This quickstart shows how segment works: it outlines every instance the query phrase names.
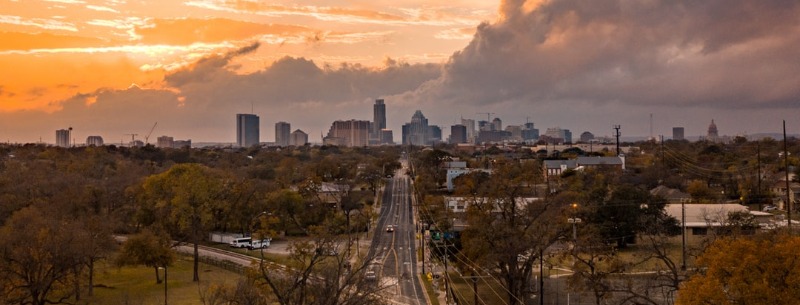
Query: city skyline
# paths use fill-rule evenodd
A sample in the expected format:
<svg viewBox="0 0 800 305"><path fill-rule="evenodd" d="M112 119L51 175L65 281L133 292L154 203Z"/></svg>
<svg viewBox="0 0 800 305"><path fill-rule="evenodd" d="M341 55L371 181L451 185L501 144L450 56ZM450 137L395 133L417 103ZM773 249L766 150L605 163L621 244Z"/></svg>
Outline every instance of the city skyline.
<svg viewBox="0 0 800 305"><path fill-rule="evenodd" d="M790 134L800 133L800 121L793 119L800 108L800 65L794 51L800 47L800 3L772 0L758 2L713 0L694 4L666 1L640 3L612 0L601 0L581 4L566 0L442 1L403 0L356 3L307 1L301 6L289 1L244 6L213 0L144 2L56 0L0 1L0 133L0 141L16 143L54 142L53 131L73 126L73 141L97 134L108 143L128 142L127 134L146 134L153 122L160 122L152 137L166 135L201 142L235 142L235 130L230 129L230 117L237 113L258 113L264 130L283 120L307 132L312 143L336 120L372 120L374 100L385 99L387 128L400 135L401 126L414 111L422 110L431 123L447 130L463 118L481 120L481 113L492 113L506 124L521 125L530 120L541 130L561 126L577 135L587 130L599 137L612 135L612 125L623 125L624 136L650 136L651 114L653 135L672 135L672 127L683 126L687 137L702 136L713 118L724 136L781 132L783 119ZM270 132L261 141L274 141Z"/></svg>

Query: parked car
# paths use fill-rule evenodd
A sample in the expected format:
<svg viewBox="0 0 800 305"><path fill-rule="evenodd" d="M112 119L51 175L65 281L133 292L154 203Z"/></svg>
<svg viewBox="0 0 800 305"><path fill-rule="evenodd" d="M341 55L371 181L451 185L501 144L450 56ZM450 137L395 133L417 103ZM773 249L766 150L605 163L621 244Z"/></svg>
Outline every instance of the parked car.
<svg viewBox="0 0 800 305"><path fill-rule="evenodd" d="M777 207L773 205L768 205L763 207L763 211L766 212L777 210Z"/></svg>
<svg viewBox="0 0 800 305"><path fill-rule="evenodd" d="M247 248L251 246L252 237L243 237L241 238L236 238L232 240L229 244L230 247L237 248Z"/></svg>
<svg viewBox="0 0 800 305"><path fill-rule="evenodd" d="M255 249L259 249L266 248L270 246L271 238L266 238L268 239L255 240L254 239L248 247L248 249L252 250Z"/></svg>

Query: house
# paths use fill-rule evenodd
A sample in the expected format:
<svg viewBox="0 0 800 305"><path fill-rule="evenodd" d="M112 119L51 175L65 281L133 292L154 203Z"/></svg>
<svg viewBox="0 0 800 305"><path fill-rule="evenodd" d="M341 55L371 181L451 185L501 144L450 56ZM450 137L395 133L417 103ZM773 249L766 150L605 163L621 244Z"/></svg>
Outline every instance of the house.
<svg viewBox="0 0 800 305"><path fill-rule="evenodd" d="M625 159L623 156L611 157L604 157L596 156L592 157L586 156L582 156L577 158L577 163L579 167L590 168L609 168L614 169L625 170Z"/></svg>
<svg viewBox="0 0 800 305"><path fill-rule="evenodd" d="M577 159L569 160L545 160L543 165L545 180L549 177L557 177L564 173L567 170L576 170L578 171L589 168L596 168L594 169L604 168L621 170L625 170L625 161L624 157L619 156L617 157L578 157Z"/></svg>
<svg viewBox="0 0 800 305"><path fill-rule="evenodd" d="M766 215L762 212L751 212L745 205L724 203L725 204L669 204L665 206L665 211L668 215L677 219L680 224L685 216L685 227L687 236L704 236L709 234L709 230L713 230L722 228L732 224L728 218L731 213L738 212L746 213L753 216L755 221L759 223L772 223L771 216Z"/></svg>
<svg viewBox="0 0 800 305"><path fill-rule="evenodd" d="M661 185L650 190L650 194L654 196L659 196L666 199L668 203L687 203L691 202L691 195L688 194L677 189L674 189Z"/></svg>
<svg viewBox="0 0 800 305"><path fill-rule="evenodd" d="M574 170L578 167L577 160L545 160L543 165L545 178L554 176L557 177L559 176L567 170Z"/></svg>
<svg viewBox="0 0 800 305"><path fill-rule="evenodd" d="M800 183L791 181L789 183L789 188L790 192L788 193L789 197L787 201L786 182L784 175L783 178L772 186L772 192L778 197L777 203L777 207L782 210L786 210L786 202L793 202L794 211L798 211L798 204L800 204Z"/></svg>
<svg viewBox="0 0 800 305"><path fill-rule="evenodd" d="M467 209L471 204L477 203L483 203L488 202L489 198L483 197L444 197L444 201L447 208L452 212L456 214L465 213ZM541 200L541 198L529 197L527 198L516 198L516 204L517 208L521 210L527 205L535 202ZM502 211L497 207L492 211L498 213Z"/></svg>
<svg viewBox="0 0 800 305"><path fill-rule="evenodd" d="M453 181L458 177L462 175L477 171L480 171L491 174L491 170L487 169L473 169L467 168L467 164L466 161L452 161L448 162L445 162L444 165L447 170L446 179L446 186L448 191L452 192L454 189L454 185Z"/></svg>

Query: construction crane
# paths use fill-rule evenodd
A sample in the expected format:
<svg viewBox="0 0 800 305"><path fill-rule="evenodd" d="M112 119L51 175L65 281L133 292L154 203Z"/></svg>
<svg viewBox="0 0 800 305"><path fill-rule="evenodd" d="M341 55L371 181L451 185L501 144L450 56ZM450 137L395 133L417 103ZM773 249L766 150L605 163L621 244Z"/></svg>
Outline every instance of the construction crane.
<svg viewBox="0 0 800 305"><path fill-rule="evenodd" d="M491 122L491 115L495 114L496 113L487 112L483 112L481 113L475 113L478 114L486 114L487 116L487 122Z"/></svg>
<svg viewBox="0 0 800 305"><path fill-rule="evenodd" d="M149 144L149 138L152 134L157 125L157 122L155 122L155 123L152 127L148 134L145 137L145 145Z"/></svg>
<svg viewBox="0 0 800 305"><path fill-rule="evenodd" d="M132 133L130 134L123 134L126 136L131 136L131 139L130 146L134 146L135 141L135 137L139 135L138 134Z"/></svg>

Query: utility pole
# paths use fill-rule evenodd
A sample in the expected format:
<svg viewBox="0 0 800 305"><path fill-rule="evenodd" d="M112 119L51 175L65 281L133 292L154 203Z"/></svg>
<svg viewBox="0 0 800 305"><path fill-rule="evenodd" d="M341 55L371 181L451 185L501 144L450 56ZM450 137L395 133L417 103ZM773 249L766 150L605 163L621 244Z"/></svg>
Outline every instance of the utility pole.
<svg viewBox="0 0 800 305"><path fill-rule="evenodd" d="M786 192L786 198L788 226L789 233L791 236L791 230L792 222L791 224L792 205L792 201L790 197L789 169L788 156L787 143L786 128L786 124L784 119L783 122L783 126L784 148L785 174Z"/></svg>
<svg viewBox="0 0 800 305"><path fill-rule="evenodd" d="M450 291L448 277L449 279L448 269L448 265L447 244L446 237L442 236L445 249L444 254L444 258L443 256L445 270L444 274L445 286L446 295L445 296L445 304L448 305L450 304L450 298L449 300L450 295Z"/></svg>
<svg viewBox="0 0 800 305"><path fill-rule="evenodd" d="M479 305L478 300L477 281L477 277L473 272L473 276L475 276L472 278L474 297L474 305Z"/></svg>
<svg viewBox="0 0 800 305"><path fill-rule="evenodd" d="M619 131L621 127L620 125L614 125L613 129L615 129L616 145L617 156L619 156L621 155L620 150L620 131Z"/></svg>
<svg viewBox="0 0 800 305"><path fill-rule="evenodd" d="M539 280L540 284L539 295L539 303L540 305L544 305L544 283L543 262L543 249L540 249L540 273Z"/></svg>
<svg viewBox="0 0 800 305"><path fill-rule="evenodd" d="M421 243L420 241L422 252L422 270L423 276L425 273L425 229L423 224L421 229Z"/></svg>
<svg viewBox="0 0 800 305"><path fill-rule="evenodd" d="M667 172L667 167L665 162L664 147L664 136L662 135L660 135L660 139L661 143L660 142L661 153L662 173L662 182L667 175L666 170Z"/></svg>
<svg viewBox="0 0 800 305"><path fill-rule="evenodd" d="M757 186L756 197L758 201L758 207L759 211L762 211L763 207L762 208L761 189L761 178L762 180L761 173L760 151L760 139L757 143L757 165L758 169Z"/></svg>
<svg viewBox="0 0 800 305"><path fill-rule="evenodd" d="M681 200L681 215L682 221L681 219L682 235L682 261L681 270L685 271L686 269L686 227L685 206L685 201Z"/></svg>

